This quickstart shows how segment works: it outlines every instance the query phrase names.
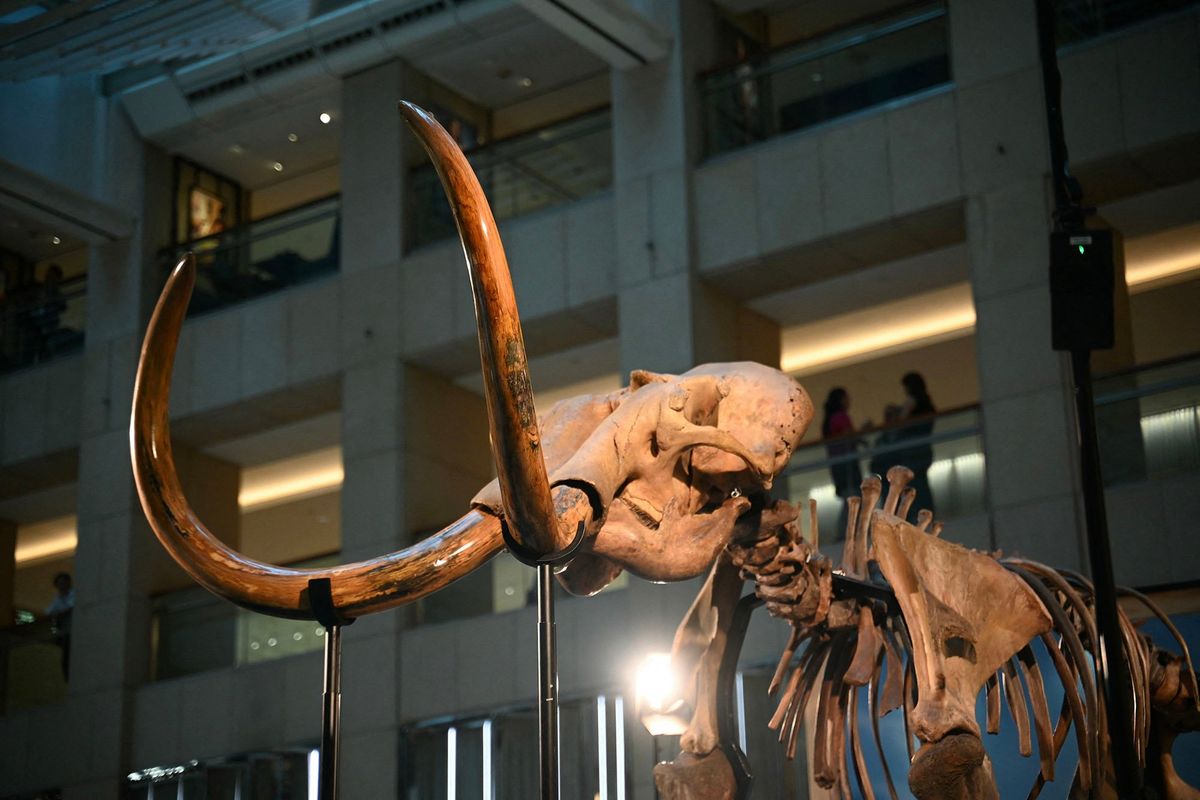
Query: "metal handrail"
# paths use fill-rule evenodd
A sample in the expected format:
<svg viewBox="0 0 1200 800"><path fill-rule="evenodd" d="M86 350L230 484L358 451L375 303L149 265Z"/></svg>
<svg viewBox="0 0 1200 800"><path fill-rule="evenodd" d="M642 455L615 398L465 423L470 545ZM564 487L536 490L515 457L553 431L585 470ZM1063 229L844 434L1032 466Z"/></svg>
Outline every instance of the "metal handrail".
<svg viewBox="0 0 1200 800"><path fill-rule="evenodd" d="M1192 364L1198 368L1195 374L1162 380L1147 384L1108 392L1095 399L1095 406L1108 405L1145 396L1189 387L1200 386L1200 354L1193 353L1184 356L1166 359L1148 364L1123 369L1103 376L1097 379L1098 384L1124 377L1130 377L1185 364Z"/></svg>
<svg viewBox="0 0 1200 800"><path fill-rule="evenodd" d="M210 254L252 243L258 240L289 232L327 218L339 216L341 209L340 202L312 216L302 216L302 212L309 211L320 205L336 200L340 201L340 194L335 194L256 220L251 221L222 232L166 248L173 258L187 251L201 249L202 254ZM281 220L286 217L296 217L268 230L253 232L255 228ZM215 247L203 248L204 243L215 242Z"/></svg>
<svg viewBox="0 0 1200 800"><path fill-rule="evenodd" d="M945 6L939 4L908 16L888 22L855 27L850 29L828 34L817 41L782 46L752 59L702 74L700 78L703 93L713 93L734 87L748 80L758 79L855 47L945 16L946 12ZM748 63L753 67L749 74L734 74L737 69Z"/></svg>
<svg viewBox="0 0 1200 800"><path fill-rule="evenodd" d="M807 462L790 464L783 474L785 477L803 472L859 461L863 458L910 450L915 448L964 439L982 433L982 426L977 415L975 423L928 435L880 445L870 443L861 451L857 450L837 455L830 455ZM978 415L980 404L969 404L956 407L931 415L905 420L894 424L820 440L798 447L797 452L861 441L864 436L900 430L917 425L932 425L938 420L973 411Z"/></svg>
<svg viewBox="0 0 1200 800"><path fill-rule="evenodd" d="M507 147L515 148L526 142L534 142L527 152L537 152L545 148L546 142L538 137L547 130L566 128L588 121L594 121L590 127L581 127L563 138L553 140L554 143L568 141L602 130L611 125L611 107L606 105L581 112L545 125L541 128L523 132L482 144L463 152L473 164L476 158ZM416 168L431 167L423 163Z"/></svg>

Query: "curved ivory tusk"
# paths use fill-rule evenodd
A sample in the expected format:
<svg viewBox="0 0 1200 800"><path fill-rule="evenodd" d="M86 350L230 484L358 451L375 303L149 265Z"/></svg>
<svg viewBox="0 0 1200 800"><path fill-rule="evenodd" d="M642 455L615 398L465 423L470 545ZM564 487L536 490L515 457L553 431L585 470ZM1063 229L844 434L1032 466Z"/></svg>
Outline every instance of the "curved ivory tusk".
<svg viewBox="0 0 1200 800"><path fill-rule="evenodd" d="M456 143L433 117L412 103L400 102L400 110L432 160L452 207L470 272L493 453L500 486L505 520L517 541L539 555L549 555L567 547L575 531L564 531L557 519L542 454L540 434L519 319L507 261L492 212L476 176Z"/></svg>
<svg viewBox="0 0 1200 800"><path fill-rule="evenodd" d="M130 437L133 471L142 506L153 531L171 556L199 583L225 599L252 610L283 617L313 619L307 591L309 579L330 578L334 608L344 617L353 618L418 599L478 568L504 547L498 518L475 510L436 534L404 550L375 559L326 569L299 569L285 568L249 559L225 545L203 526L186 500L174 466L168 420L169 390L175 351L195 279L194 257L189 253L173 270L152 316L142 348L134 390Z"/></svg>

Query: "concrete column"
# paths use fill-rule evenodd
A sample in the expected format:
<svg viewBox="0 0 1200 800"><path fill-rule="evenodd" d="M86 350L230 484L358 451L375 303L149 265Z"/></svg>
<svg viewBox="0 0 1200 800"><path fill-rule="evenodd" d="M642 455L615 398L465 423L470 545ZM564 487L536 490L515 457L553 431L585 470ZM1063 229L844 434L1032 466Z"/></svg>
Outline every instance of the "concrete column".
<svg viewBox="0 0 1200 800"><path fill-rule="evenodd" d="M72 742L67 746L60 781L67 800L118 798L129 767L133 690L147 679L150 651L150 592L162 551L146 525L133 484L129 459L128 424L137 350L151 291L162 281L154 256L167 235L165 218L171 198L167 157L142 143L116 99L97 103L97 170L93 177L96 196L139 219L131 239L92 247L89 256L88 311L83 384L84 399L79 456L78 535L75 576L77 602L72 622L71 669L67 706Z"/></svg>
<svg viewBox="0 0 1200 800"><path fill-rule="evenodd" d="M694 229L693 168L701 152L702 134L695 75L710 63L717 38L712 10L702 4L677 1L649 4L645 11L661 29L670 31L674 43L667 59L636 68L612 72L614 181L618 253L619 364L623 373L636 368L678 373L700 362L746 358L778 365L779 353L778 331L774 323L748 310L699 281L696 274L696 239Z"/></svg>
<svg viewBox="0 0 1200 800"><path fill-rule="evenodd" d="M664 371L681 371L693 365L697 360L694 303L697 288L694 272L693 204L691 199L692 165L700 147L693 74L710 49L703 43L712 38L712 11L703 4L674 0L656 4L647 12L658 26L672 35L673 46L667 59L612 73L614 184L618 253L618 306L620 333L620 364L623 371L638 367Z"/></svg>
<svg viewBox="0 0 1200 800"><path fill-rule="evenodd" d="M407 129L396 105L402 99L420 102L423 98L423 81L401 62L392 60L344 79L342 88L341 177L342 195L341 270L345 273L395 265L404 249L407 206L407 171L420 145Z"/></svg>
<svg viewBox="0 0 1200 800"><path fill-rule="evenodd" d="M987 0L983 2L954 2L950 9L952 68L958 88L957 109L963 174L968 196L966 214L970 271L977 316L976 336L984 430L988 492L995 546L1060 566L1078 568L1084 557L1068 359L1050 348L1050 309L1048 279L1048 239L1053 205L1045 178L1049 168L1047 139L1033 6ZM1006 31L1005 48L990 46L997 29Z"/></svg>
<svg viewBox="0 0 1200 800"><path fill-rule="evenodd" d="M343 560L353 560L390 553L412 543L417 535L446 524L465 513L470 497L491 478L486 420L481 397L395 359L380 359L348 368L343 376L342 399L344 481L342 491ZM394 793L398 781L400 660L397 635L411 617L411 608L364 618L346 630L344 649L345 676L343 693L344 775L355 777L341 785L346 800L377 798Z"/></svg>

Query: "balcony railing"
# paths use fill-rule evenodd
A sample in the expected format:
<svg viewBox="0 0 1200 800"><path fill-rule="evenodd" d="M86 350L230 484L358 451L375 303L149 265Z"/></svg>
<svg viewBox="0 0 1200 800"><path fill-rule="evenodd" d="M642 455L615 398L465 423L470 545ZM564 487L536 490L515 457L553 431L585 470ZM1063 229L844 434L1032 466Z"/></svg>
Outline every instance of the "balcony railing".
<svg viewBox="0 0 1200 800"><path fill-rule="evenodd" d="M339 266L341 196L333 196L205 238L186 243L168 252L163 269L171 269L179 257L189 251L196 253L198 270L197 283L191 306L193 314L218 309L336 272Z"/></svg>
<svg viewBox="0 0 1200 800"><path fill-rule="evenodd" d="M67 684L62 669L64 639L47 618L32 623L15 625L0 630L0 688L4 689L0 701L0 714L60 702L65 699Z"/></svg>
<svg viewBox="0 0 1200 800"><path fill-rule="evenodd" d="M196 587L166 593L154 598L152 609L152 675L155 681L212 670L253 664L323 649L324 630L317 622L270 617L236 607L214 596L202 588ZM295 565L308 567L329 566L337 562L335 555Z"/></svg>
<svg viewBox="0 0 1200 800"><path fill-rule="evenodd" d="M1153 18L1177 12L1197 5L1196 0L1056 0L1056 33L1059 46L1065 46L1099 37Z"/></svg>
<svg viewBox="0 0 1200 800"><path fill-rule="evenodd" d="M86 318L87 282L86 274L55 283L48 281L12 290L0 298L0 373L38 364L64 354L82 350Z"/></svg>
<svg viewBox="0 0 1200 800"><path fill-rule="evenodd" d="M581 198L609 187L612 182L611 118L608 110L604 109L472 150L466 154L487 195L496 219L501 221ZM411 176L413 245L417 246L452 236L455 230L450 208L432 165L423 164L413 169Z"/></svg>
<svg viewBox="0 0 1200 800"><path fill-rule="evenodd" d="M970 406L880 429L873 432L825 440L798 449L785 476L788 500L796 505L806 504L809 499L816 499L822 543L844 541L843 501L836 495L834 475L877 473L883 476L892 465L907 465L919 474L924 464L934 515L943 521L986 512L984 460L979 406ZM919 498L917 504L928 505ZM918 509L914 505L912 519Z"/></svg>
<svg viewBox="0 0 1200 800"><path fill-rule="evenodd" d="M760 142L783 133L806 128L951 82L946 11L942 5L924 7L887 21L849 29L805 43L775 50L762 56L701 76L699 83L704 117L706 154L710 156Z"/></svg>
<svg viewBox="0 0 1200 800"><path fill-rule="evenodd" d="M1098 379L1095 388L1098 426L1105 482L1108 486L1200 470L1200 353L1186 357L1127 370Z"/></svg>

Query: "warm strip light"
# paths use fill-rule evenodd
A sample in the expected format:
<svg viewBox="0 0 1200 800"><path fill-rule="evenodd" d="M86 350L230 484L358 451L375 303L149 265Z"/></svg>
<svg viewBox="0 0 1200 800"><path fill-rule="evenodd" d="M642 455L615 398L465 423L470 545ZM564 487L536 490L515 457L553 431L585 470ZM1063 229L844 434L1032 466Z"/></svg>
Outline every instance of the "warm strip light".
<svg viewBox="0 0 1200 800"><path fill-rule="evenodd" d="M243 473L238 502L243 511L254 510L319 494L337 488L342 484L344 477L340 447L334 446L296 457L245 469Z"/></svg>
<svg viewBox="0 0 1200 800"><path fill-rule="evenodd" d="M970 284L964 282L932 291L849 312L833 317L797 326L783 331L781 367L788 373L801 374L848 364L911 348L917 344L931 344L937 341L970 334L975 322L975 311Z"/></svg>
<svg viewBox="0 0 1200 800"><path fill-rule="evenodd" d="M77 545L77 519L73 514L32 524L19 526L15 555L15 563L20 564L57 557L64 557L73 554Z"/></svg>
<svg viewBox="0 0 1200 800"><path fill-rule="evenodd" d="M1140 259L1135 263L1127 263L1126 270L1126 283L1131 288L1190 272L1200 268L1200 251L1192 251L1179 255L1155 259L1150 258Z"/></svg>

